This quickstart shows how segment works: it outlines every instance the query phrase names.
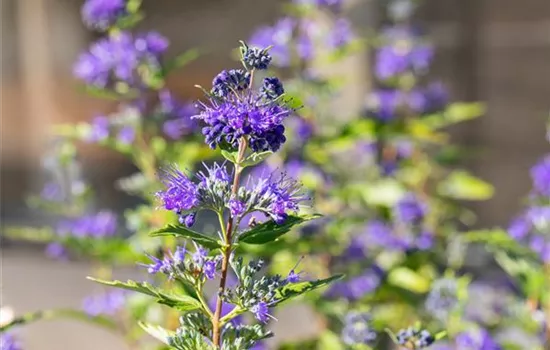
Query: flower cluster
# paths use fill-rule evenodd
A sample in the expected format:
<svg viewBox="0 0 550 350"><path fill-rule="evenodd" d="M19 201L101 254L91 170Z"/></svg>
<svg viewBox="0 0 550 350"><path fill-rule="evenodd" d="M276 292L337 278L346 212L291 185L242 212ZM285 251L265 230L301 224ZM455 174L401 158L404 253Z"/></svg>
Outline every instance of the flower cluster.
<svg viewBox="0 0 550 350"><path fill-rule="evenodd" d="M81 54L74 67L74 75L79 79L90 85L101 88L105 88L119 82L136 87L145 87L149 85L149 80L159 73L161 68L161 57L167 49L169 44L166 38L156 32L151 32L136 36L128 32L121 32L101 39L92 44L88 52Z"/></svg>
<svg viewBox="0 0 550 350"><path fill-rule="evenodd" d="M435 339L433 335L429 331L424 329L420 329L416 327L410 327L400 330L396 335L398 344L403 346L409 349L423 349L428 347L434 343Z"/></svg>
<svg viewBox="0 0 550 350"><path fill-rule="evenodd" d="M159 113L162 117L162 131L170 140L179 140L182 136L192 134L197 128L196 121L191 117L197 114L197 111L193 103L182 103L176 100L169 90L164 89L159 92Z"/></svg>
<svg viewBox="0 0 550 350"><path fill-rule="evenodd" d="M255 69L266 69L271 59L266 49L261 50L243 45L243 62L250 71L235 69L219 73L214 79L208 102L201 102L197 104L201 112L194 117L201 120L206 124L202 131L205 136L205 141L211 148L222 147L236 149L241 139L246 139L251 149L256 152L269 151L276 152L285 141L283 121L293 112L281 97L284 93L283 84L275 77L266 77L259 91L252 89L251 74Z"/></svg>
<svg viewBox="0 0 550 350"><path fill-rule="evenodd" d="M406 76L411 75L418 79L430 67L433 57L433 51L431 47L420 42L420 33L413 28L401 25L387 29L383 37L385 45L377 49L375 60L375 74L379 81L381 87L369 95L366 100L365 111L366 116L382 123L387 123L402 119L412 115L421 116L442 111L449 104L447 91L441 83L431 83L425 86L418 84L409 87Z"/></svg>
<svg viewBox="0 0 550 350"><path fill-rule="evenodd" d="M171 279L181 278L194 280L203 276L207 279L211 280L215 278L216 274L220 267L221 260L221 256L209 256L209 251L195 243L195 252L193 253L188 253L186 248L181 246L177 247L175 251L167 253L162 259L149 255L151 263L141 265L147 268L148 273L153 274L162 273L166 275ZM186 258L188 254L191 256Z"/></svg>
<svg viewBox="0 0 550 350"><path fill-rule="evenodd" d="M88 0L82 7L81 12L84 23L89 27L101 31L105 31L111 27L121 18L128 14L126 0Z"/></svg>
<svg viewBox="0 0 550 350"><path fill-rule="evenodd" d="M300 281L299 273L294 270L290 271L287 277L283 277L279 275L267 276L263 276L259 279L255 277L262 268L264 264L263 260L254 261L244 264L242 256L232 262L234 270L238 277L239 283L233 288L226 289L223 296L223 301L236 305L241 308L250 311L259 322L266 323L270 318L274 318L269 313L269 308L275 305L278 301L279 297L277 293L282 287L292 283L296 283Z"/></svg>
<svg viewBox="0 0 550 350"><path fill-rule="evenodd" d="M290 66L296 59L306 61L313 59L317 54L317 47L329 48L332 53L345 48L352 43L354 36L349 20L340 14L341 1L320 1L300 0L294 2L299 9L288 16L280 19L272 26L264 26L260 28L251 36L250 41L253 45L263 47L272 46L271 53L275 65L281 67ZM322 21L317 20L320 12L326 12L330 14L334 22L329 25L323 25ZM300 8L306 9L305 15ZM296 14L302 12L302 17Z"/></svg>
<svg viewBox="0 0 550 350"><path fill-rule="evenodd" d="M115 315L124 307L125 303L125 298L127 293L121 290L115 290L89 296L84 299L82 305L83 310L90 316L108 315L112 316Z"/></svg>
<svg viewBox="0 0 550 350"><path fill-rule="evenodd" d="M99 239L112 236L116 234L118 225L116 214L110 211L105 210L94 214L83 215L83 216L76 218L63 220L58 223L56 231L60 237L71 236L78 238L90 238Z"/></svg>
<svg viewBox="0 0 550 350"><path fill-rule="evenodd" d="M380 268L373 268L362 273L347 280L334 283L332 287L327 292L325 295L329 298L344 298L351 301L357 301L370 294L376 290L382 282L383 272Z"/></svg>
<svg viewBox="0 0 550 350"><path fill-rule="evenodd" d="M344 322L344 326L342 330L342 339L344 343L351 346L354 345L372 345L376 341L377 335L370 324L372 320L370 313L360 312L351 312L346 315Z"/></svg>
<svg viewBox="0 0 550 350"><path fill-rule="evenodd" d="M539 163L532 167L531 172L533 187L530 197L530 205L518 216L511 222L508 228L509 235L514 239L525 244L540 257L543 262L550 263L550 160L550 156L545 156Z"/></svg>
<svg viewBox="0 0 550 350"><path fill-rule="evenodd" d="M366 249L374 247L381 247L388 250L407 251L415 249L422 250L429 249L432 245L433 237L433 233L426 227L425 218L428 211L427 205L416 196L412 194L407 194L400 200L396 204L393 209L393 219L391 222L380 220L372 220L368 222L362 235L356 237L355 245L362 245Z"/></svg>
<svg viewBox="0 0 550 350"><path fill-rule="evenodd" d="M0 349L5 350L21 350L23 349L20 343L16 337L13 334L9 333L5 333L3 331L0 335Z"/></svg>
<svg viewBox="0 0 550 350"><path fill-rule="evenodd" d="M448 278L444 278L437 280L432 284L432 288L426 299L425 306L427 311L440 320L446 320L453 311L455 311L460 304L459 296L459 286L456 279Z"/></svg>
<svg viewBox="0 0 550 350"><path fill-rule="evenodd" d="M298 212L300 202L308 199L301 193L301 189L295 181L288 178L283 174L277 177L272 175L266 178L256 179L249 178L248 185L241 187L234 195L231 190L231 176L223 165L214 164L210 167L205 167L206 171L197 173L198 184L194 183L183 173L175 167L169 168L164 171L163 180L166 189L157 193L157 197L161 200L164 208L176 212L180 217L181 222L189 226L193 225L196 212L205 209L210 209L220 213L227 208L238 221L245 215L257 211L262 212L274 219L278 223L282 223L290 212Z"/></svg>

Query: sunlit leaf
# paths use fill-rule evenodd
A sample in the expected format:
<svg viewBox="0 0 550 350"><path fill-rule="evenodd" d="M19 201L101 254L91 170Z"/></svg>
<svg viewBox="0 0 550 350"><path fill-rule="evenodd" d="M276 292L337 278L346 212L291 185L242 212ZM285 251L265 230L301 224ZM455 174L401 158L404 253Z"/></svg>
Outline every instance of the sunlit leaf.
<svg viewBox="0 0 550 350"><path fill-rule="evenodd" d="M290 284L283 287L280 290L276 291L276 297L277 301L273 305L277 305L299 296L303 294L317 289L328 285L344 277L343 273L328 278L314 281L309 281L297 283Z"/></svg>
<svg viewBox="0 0 550 350"><path fill-rule="evenodd" d="M492 197L494 190L492 185L462 170L458 170L452 172L447 178L440 182L437 188L439 194L448 197L461 200L486 200Z"/></svg>
<svg viewBox="0 0 550 350"><path fill-rule="evenodd" d="M183 237L191 239L197 243L207 248L212 249L216 249L221 247L221 243L211 237L210 237L192 230L182 225L172 225L172 224L165 227L155 231L149 235L153 237L166 236Z"/></svg>
<svg viewBox="0 0 550 350"><path fill-rule="evenodd" d="M152 325L148 323L142 322L138 322L138 323L141 328L150 335L156 339L167 345L169 345L169 338L173 337L175 334L175 332L166 329L160 326L156 325Z"/></svg>
<svg viewBox="0 0 550 350"><path fill-rule="evenodd" d="M397 286L415 293L425 293L429 290L430 286L430 281L416 272L408 268L404 267L398 267L390 272L388 276L388 282L393 285Z"/></svg>
<svg viewBox="0 0 550 350"><path fill-rule="evenodd" d="M288 232L295 226L307 221L322 217L318 214L312 214L314 215L294 216L288 216L285 220L283 224L278 224L271 220L258 225L240 235L237 241L252 244L264 244L275 240Z"/></svg>
<svg viewBox="0 0 550 350"><path fill-rule="evenodd" d="M90 277L87 278L93 281L109 286L132 291L155 297L158 303L174 308L180 311L191 311L202 307L200 301L188 295L175 295L164 292L146 282L138 282L130 280L124 282L116 280L114 281L107 281Z"/></svg>

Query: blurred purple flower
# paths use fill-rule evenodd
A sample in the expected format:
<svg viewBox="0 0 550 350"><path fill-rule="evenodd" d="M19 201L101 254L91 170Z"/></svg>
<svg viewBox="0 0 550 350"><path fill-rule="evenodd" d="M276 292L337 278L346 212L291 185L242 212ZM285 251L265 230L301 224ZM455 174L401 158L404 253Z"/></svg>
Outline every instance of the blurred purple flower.
<svg viewBox="0 0 550 350"><path fill-rule="evenodd" d="M89 296L84 299L82 305L83 310L89 315L92 316L107 315L111 316L115 315L123 308L125 301L126 293L121 290L113 290L100 294Z"/></svg>
<svg viewBox="0 0 550 350"><path fill-rule="evenodd" d="M89 28L105 31L115 24L119 18L127 14L126 7L126 0L87 0L82 7L81 14L84 22Z"/></svg>
<svg viewBox="0 0 550 350"><path fill-rule="evenodd" d="M121 143L127 145L132 144L135 138L135 130L133 126L127 125L128 126L123 126L119 131L117 136L117 140Z"/></svg>
<svg viewBox="0 0 550 350"><path fill-rule="evenodd" d="M52 242L47 245L45 249L45 254L49 257L53 259L62 260L67 260L68 258L68 253L64 246L61 243L57 242Z"/></svg>
<svg viewBox="0 0 550 350"><path fill-rule="evenodd" d="M91 131L87 138L87 141L92 142L101 142L109 137L110 127L110 123L109 119L105 116L98 116L93 119L91 126Z"/></svg>
<svg viewBox="0 0 550 350"><path fill-rule="evenodd" d="M342 18L338 18L335 22L331 30L328 35L327 40L327 46L334 50L340 49L344 47L350 43L353 38L353 33L351 24L348 19Z"/></svg>
<svg viewBox="0 0 550 350"><path fill-rule="evenodd" d="M550 156L546 156L537 164L531 169L531 175L535 192L537 194L550 198Z"/></svg>

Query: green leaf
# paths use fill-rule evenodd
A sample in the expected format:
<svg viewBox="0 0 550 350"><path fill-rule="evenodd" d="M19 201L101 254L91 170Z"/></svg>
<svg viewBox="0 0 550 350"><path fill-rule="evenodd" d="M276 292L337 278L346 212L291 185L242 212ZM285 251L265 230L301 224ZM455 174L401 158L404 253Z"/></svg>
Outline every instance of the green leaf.
<svg viewBox="0 0 550 350"><path fill-rule="evenodd" d="M319 339L319 347L320 349L333 350L345 350L345 348L343 344L342 343L340 336L332 332L327 330L322 333Z"/></svg>
<svg viewBox="0 0 550 350"><path fill-rule="evenodd" d="M243 168L255 165L261 162L267 158L267 157L273 153L274 152L268 151L264 151L266 152L254 153L253 153L240 163L240 166Z"/></svg>
<svg viewBox="0 0 550 350"><path fill-rule="evenodd" d="M454 171L445 179L439 184L437 190L440 195L460 200L486 200L492 197L494 192L494 189L492 185L462 170Z"/></svg>
<svg viewBox="0 0 550 350"><path fill-rule="evenodd" d="M56 237L54 233L51 228L45 228L23 227L4 227L2 233L3 238L7 238L15 240L22 240L30 242L43 243L48 243L54 241Z"/></svg>
<svg viewBox="0 0 550 350"><path fill-rule="evenodd" d="M156 298L158 303L174 308L180 311L190 311L201 308L202 304L196 299L187 295L175 295L166 293L160 290L146 282L138 282L130 280L124 282L116 280L114 281L107 281L88 277L89 280L109 286L137 292Z"/></svg>
<svg viewBox="0 0 550 350"><path fill-rule="evenodd" d="M182 67L188 64L198 58L200 54L198 49L190 49L177 56L166 64L163 70L164 75L165 75L172 70Z"/></svg>
<svg viewBox="0 0 550 350"><path fill-rule="evenodd" d="M344 277L344 274L338 274L325 279L290 284L283 287L280 290L276 291L276 295L277 301L272 305L277 305L299 296L303 294L317 289L323 287Z"/></svg>
<svg viewBox="0 0 550 350"><path fill-rule="evenodd" d="M301 99L298 95L292 94L294 95L290 95L287 93L285 93L285 97L284 95L286 105L290 108L295 110L298 109L302 108L304 105L303 101Z"/></svg>
<svg viewBox="0 0 550 350"><path fill-rule="evenodd" d="M437 333L434 335L435 341L440 340L444 338L448 335L447 331L441 331Z"/></svg>
<svg viewBox="0 0 550 350"><path fill-rule="evenodd" d="M388 276L388 282L393 285L410 291L419 294L427 292L430 288L430 281L416 272L408 268L404 267L398 267L390 272Z"/></svg>
<svg viewBox="0 0 550 350"><path fill-rule="evenodd" d="M476 118L482 116L486 111L485 105L481 103L452 103L444 112L423 117L421 123L432 129L436 129Z"/></svg>
<svg viewBox="0 0 550 350"><path fill-rule="evenodd" d="M141 328L150 335L165 344L170 345L169 342L169 338L174 336L175 332L166 329L160 326L156 325L151 325L151 324L139 321L138 323Z"/></svg>
<svg viewBox="0 0 550 350"><path fill-rule="evenodd" d="M487 249L491 251L502 251L520 257L533 260L537 260L537 256L533 251L516 241L503 230L499 228L494 229L479 230L464 232L462 236L465 242L474 243L483 243Z"/></svg>
<svg viewBox="0 0 550 350"><path fill-rule="evenodd" d="M150 233L150 236L155 237L166 236L183 237L191 239L197 243L207 248L212 249L216 249L221 247L222 245L217 241L211 237L205 235L192 230L182 225L172 225L172 224L165 227Z"/></svg>
<svg viewBox="0 0 550 350"><path fill-rule="evenodd" d="M370 205L393 207L396 202L402 198L405 193L405 191L402 185L396 181L392 179L384 179L371 184L367 187L363 186L359 187L361 188L364 200Z"/></svg>
<svg viewBox="0 0 550 350"><path fill-rule="evenodd" d="M225 159L234 164L238 162L237 161L238 151L230 151L222 149L221 152L222 155Z"/></svg>
<svg viewBox="0 0 550 350"><path fill-rule="evenodd" d="M117 328L117 324L108 317L100 316L91 316L81 310L65 309L54 309L52 310L47 310L29 313L23 315L15 318L10 322L1 326L0 327L0 332L7 331L13 327L28 324L32 322L62 318L69 318L93 324L110 330L114 330Z"/></svg>
<svg viewBox="0 0 550 350"><path fill-rule="evenodd" d="M292 227L301 223L321 217L318 213L313 215L295 216L288 216L283 224L279 225L272 220L265 222L254 227L250 230L243 233L239 236L238 241L250 244L263 244L274 241L291 230Z"/></svg>

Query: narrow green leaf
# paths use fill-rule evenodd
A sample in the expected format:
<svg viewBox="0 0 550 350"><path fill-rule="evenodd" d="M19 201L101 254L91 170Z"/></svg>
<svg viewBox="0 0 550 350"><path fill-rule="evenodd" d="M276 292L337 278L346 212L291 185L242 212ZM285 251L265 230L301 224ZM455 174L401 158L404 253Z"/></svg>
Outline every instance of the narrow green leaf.
<svg viewBox="0 0 550 350"><path fill-rule="evenodd" d="M153 237L166 236L183 237L191 239L197 243L207 248L212 249L216 249L221 247L221 243L210 237L192 230L182 225L169 225L165 227L151 233L149 235Z"/></svg>
<svg viewBox="0 0 550 350"><path fill-rule="evenodd" d="M81 310L65 309L54 309L52 310L46 310L29 313L23 315L15 318L10 322L1 326L0 327L0 332L4 332L7 331L13 327L24 325L37 321L48 320L59 318L69 318L93 324L110 330L114 330L118 327L115 322L108 318L103 316L91 316Z"/></svg>
<svg viewBox="0 0 550 350"><path fill-rule="evenodd" d="M166 329L160 326L156 325L151 325L151 324L140 321L139 320L138 324L142 329L150 335L163 343L167 345L171 345L169 343L169 338L174 336L175 332Z"/></svg>
<svg viewBox="0 0 550 350"><path fill-rule="evenodd" d="M138 282L130 280L124 282L116 280L114 281L107 281L89 277L87 278L95 282L114 287L133 291L154 297L156 298L158 303L174 308L180 311L189 311L201 308L202 306L198 300L188 295L175 295L166 293L160 290L146 282Z"/></svg>
<svg viewBox="0 0 550 350"><path fill-rule="evenodd" d="M511 238L504 230L499 228L493 229L479 230L464 232L462 236L465 241L471 243L479 243L484 244L487 249L494 252L503 251L509 254L513 254L515 256L533 260L537 260L537 256L533 251Z"/></svg>
<svg viewBox="0 0 550 350"><path fill-rule="evenodd" d="M239 164L243 168L255 165L261 162L267 158L267 157L273 153L274 152L268 151L264 151L266 152L254 153L247 157L244 161Z"/></svg>
<svg viewBox="0 0 550 350"><path fill-rule="evenodd" d="M4 227L2 232L3 238L7 238L15 240L22 240L31 242L42 243L48 243L54 240L56 237L51 228L45 228L23 227L11 227L7 226L9 227Z"/></svg>
<svg viewBox="0 0 550 350"><path fill-rule="evenodd" d="M230 162L235 164L237 159L237 151L230 151L222 149L221 152L222 156L227 160Z"/></svg>
<svg viewBox="0 0 550 350"><path fill-rule="evenodd" d="M486 200L492 197L494 190L492 185L472 175L465 171L453 171L448 177L439 184L437 189L439 194L448 197L461 200Z"/></svg>
<svg viewBox="0 0 550 350"><path fill-rule="evenodd" d="M295 216L288 216L283 224L279 225L272 220L262 223L243 233L239 236L238 241L250 244L264 244L275 240L290 231L292 227L301 223L321 217L318 213L313 215Z"/></svg>
<svg viewBox="0 0 550 350"><path fill-rule="evenodd" d="M340 279L345 276L342 274L338 274L325 279L290 284L285 286L276 292L277 296L277 301L272 305L277 305L284 302L308 292L312 291L325 286Z"/></svg>
<svg viewBox="0 0 550 350"><path fill-rule="evenodd" d="M441 331L437 333L436 333L434 337L435 339L436 340L440 340L446 337L447 335L447 331Z"/></svg>
<svg viewBox="0 0 550 350"><path fill-rule="evenodd" d="M425 278L414 271L408 268L404 267L398 267L390 272L388 276L388 282L393 285L400 287L415 293L424 293L428 291L430 287L430 281Z"/></svg>
<svg viewBox="0 0 550 350"><path fill-rule="evenodd" d="M172 70L182 67L188 64L198 58L200 54L198 49L190 49L177 56L166 64L163 71L164 75L165 75Z"/></svg>

